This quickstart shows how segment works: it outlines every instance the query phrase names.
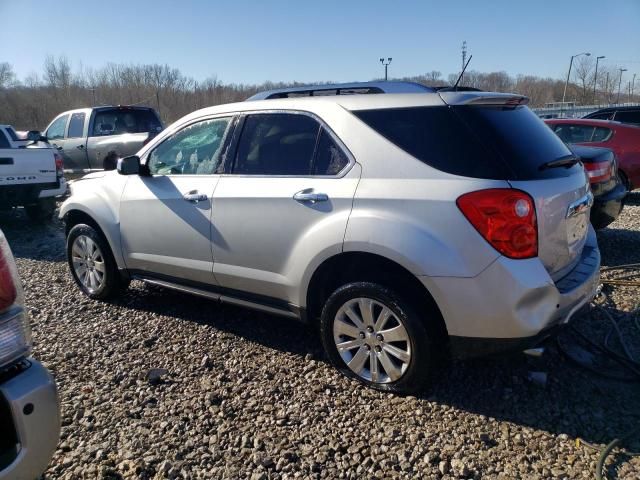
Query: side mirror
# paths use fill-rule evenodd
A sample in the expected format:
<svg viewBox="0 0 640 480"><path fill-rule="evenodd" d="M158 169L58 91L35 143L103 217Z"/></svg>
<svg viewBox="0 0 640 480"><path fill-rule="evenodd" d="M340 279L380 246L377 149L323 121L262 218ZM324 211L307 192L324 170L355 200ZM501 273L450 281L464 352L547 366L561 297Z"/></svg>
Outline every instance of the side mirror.
<svg viewBox="0 0 640 480"><path fill-rule="evenodd" d="M33 131L28 131L26 140L33 142L37 142L41 141L45 142L47 141L47 137L43 136L40 131L32 130Z"/></svg>
<svg viewBox="0 0 640 480"><path fill-rule="evenodd" d="M140 173L140 159L137 155L134 155L118 159L117 170L121 175L136 175Z"/></svg>

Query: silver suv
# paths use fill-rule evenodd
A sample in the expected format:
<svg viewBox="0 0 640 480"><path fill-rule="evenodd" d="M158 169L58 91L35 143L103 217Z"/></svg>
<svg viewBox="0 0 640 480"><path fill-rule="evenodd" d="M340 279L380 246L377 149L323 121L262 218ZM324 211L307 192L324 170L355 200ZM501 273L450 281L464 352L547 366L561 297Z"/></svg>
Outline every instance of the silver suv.
<svg viewBox="0 0 640 480"><path fill-rule="evenodd" d="M68 263L79 288L91 298L101 299L117 294L133 279L305 321L318 326L329 359L342 372L380 390L408 392L422 388L436 370L445 351L456 357L529 346L544 338L593 298L599 279L600 254L589 218L592 197L583 167L562 142L526 106L527 98L511 94L442 91L429 93L349 95L261 100L206 108L175 122L134 156L120 159L117 172L92 173L73 185L72 194L59 211L66 223Z"/></svg>

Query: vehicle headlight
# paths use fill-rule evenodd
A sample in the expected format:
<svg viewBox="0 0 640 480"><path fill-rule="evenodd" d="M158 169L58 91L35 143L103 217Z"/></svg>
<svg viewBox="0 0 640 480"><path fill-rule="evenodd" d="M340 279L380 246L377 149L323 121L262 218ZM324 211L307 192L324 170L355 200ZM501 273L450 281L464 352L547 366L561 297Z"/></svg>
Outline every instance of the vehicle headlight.
<svg viewBox="0 0 640 480"><path fill-rule="evenodd" d="M27 355L31 352L32 345L31 332L26 312L22 308L18 307L6 312L0 320L0 367Z"/></svg>

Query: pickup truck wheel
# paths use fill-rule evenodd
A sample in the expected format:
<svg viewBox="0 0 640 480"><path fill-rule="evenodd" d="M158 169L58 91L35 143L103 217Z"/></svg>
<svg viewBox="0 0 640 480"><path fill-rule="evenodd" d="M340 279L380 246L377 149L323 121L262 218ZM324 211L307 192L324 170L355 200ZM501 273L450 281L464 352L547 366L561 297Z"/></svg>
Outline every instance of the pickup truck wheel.
<svg viewBox="0 0 640 480"><path fill-rule="evenodd" d="M332 364L345 375L376 389L406 394L418 391L426 387L435 369L437 360L436 349L423 321L409 302L391 290L376 283L364 282L354 282L340 287L328 299L323 309L320 328L323 345Z"/></svg>
<svg viewBox="0 0 640 480"><path fill-rule="evenodd" d="M105 299L113 296L128 286L128 281L122 279L108 244L104 237L91 226L84 224L74 226L69 232L66 246L67 258L73 278L84 294L93 299Z"/></svg>
<svg viewBox="0 0 640 480"><path fill-rule="evenodd" d="M32 222L36 223L40 223L50 221L56 208L56 204L54 199L45 198L38 200L37 204L25 206L25 210L28 217Z"/></svg>

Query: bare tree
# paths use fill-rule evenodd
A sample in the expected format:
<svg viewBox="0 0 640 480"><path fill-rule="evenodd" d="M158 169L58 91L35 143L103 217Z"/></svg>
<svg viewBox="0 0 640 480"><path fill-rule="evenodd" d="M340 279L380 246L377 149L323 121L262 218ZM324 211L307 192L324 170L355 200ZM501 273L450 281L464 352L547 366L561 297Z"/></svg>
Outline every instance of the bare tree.
<svg viewBox="0 0 640 480"><path fill-rule="evenodd" d="M0 62L0 88L4 88L9 87L13 85L15 81L15 75L13 71L13 68L11 64L7 62Z"/></svg>
<svg viewBox="0 0 640 480"><path fill-rule="evenodd" d="M573 75L580 88L579 95L579 101L586 104L589 100L589 91L593 83L595 62L591 56L582 56L575 62L574 73Z"/></svg>

